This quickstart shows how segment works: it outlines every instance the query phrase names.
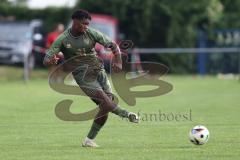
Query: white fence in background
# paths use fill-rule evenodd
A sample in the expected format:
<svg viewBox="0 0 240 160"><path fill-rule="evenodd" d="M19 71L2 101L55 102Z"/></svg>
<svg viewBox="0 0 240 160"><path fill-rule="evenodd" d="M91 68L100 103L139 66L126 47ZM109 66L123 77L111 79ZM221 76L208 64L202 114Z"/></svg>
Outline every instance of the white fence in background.
<svg viewBox="0 0 240 160"><path fill-rule="evenodd" d="M226 53L231 54L233 53L238 54L238 76L240 81L240 47L228 47L224 48L220 47L222 48L135 48L130 51L131 55L131 61L134 62L139 63L141 62L140 57L139 55L144 54L144 55L157 54L181 54L186 53L197 54L199 53L204 54L208 54L217 53L222 54ZM137 66L132 66L133 71L134 70L137 68L133 69L133 68ZM141 68L140 65L139 67Z"/></svg>
<svg viewBox="0 0 240 160"><path fill-rule="evenodd" d="M240 78L240 48L236 47L233 47L229 48L135 48L130 51L131 55L131 59L135 59L134 60L133 62L140 61L140 54L173 54L192 53L204 53L208 54L215 53L229 53L229 54L233 53L237 53L239 54L238 59L238 68L239 80ZM27 58L26 59L24 65L24 79L26 82L29 78L29 73L31 69L30 69Z"/></svg>

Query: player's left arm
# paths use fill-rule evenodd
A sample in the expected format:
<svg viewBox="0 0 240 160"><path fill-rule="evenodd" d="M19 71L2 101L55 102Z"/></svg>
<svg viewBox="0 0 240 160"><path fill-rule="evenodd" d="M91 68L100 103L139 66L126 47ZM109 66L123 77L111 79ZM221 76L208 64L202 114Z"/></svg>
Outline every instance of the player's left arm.
<svg viewBox="0 0 240 160"><path fill-rule="evenodd" d="M101 44L105 47L108 48L110 48L114 56L113 55L112 63L112 67L115 72L120 72L122 69L122 63L121 52L118 45L114 42L108 37L100 32L92 29L91 31L93 36L96 41L97 42Z"/></svg>
<svg viewBox="0 0 240 160"><path fill-rule="evenodd" d="M118 45L114 42L110 42L106 47L111 49L112 52L114 56L113 55L112 63L112 67L115 72L120 72L122 69L122 63L121 52Z"/></svg>

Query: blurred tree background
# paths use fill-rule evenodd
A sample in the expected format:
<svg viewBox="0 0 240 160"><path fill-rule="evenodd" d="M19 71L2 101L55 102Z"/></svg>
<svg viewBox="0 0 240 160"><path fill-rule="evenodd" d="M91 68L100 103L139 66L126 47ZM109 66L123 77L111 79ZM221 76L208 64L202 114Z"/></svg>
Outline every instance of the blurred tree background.
<svg viewBox="0 0 240 160"><path fill-rule="evenodd" d="M211 33L214 29L229 28L239 28L240 24L239 20L240 12L239 8L240 4L240 0L203 0L199 1L185 0L148 0L150 1L135 0L79 0L73 9L67 8L61 8L31 9L27 8L24 4L24 0L22 0L22 5L12 5L6 0L1 0L0 9L0 16L6 16L13 15L20 20L40 19L44 20L45 30L47 32L52 29L57 22L61 22L65 24L69 24L71 12L75 9L81 8L87 10L91 13L106 14L116 17L119 21L119 28L121 33L124 33L125 37L124 39L132 39L136 47L196 47L198 29L203 30L208 33L210 40L211 38ZM143 59L148 60L160 61L172 67L172 72L196 72L196 68L192 65L196 63L196 54L184 54L178 55L174 54L172 55L154 55L150 57L143 57Z"/></svg>
<svg viewBox="0 0 240 160"><path fill-rule="evenodd" d="M222 3L218 0L204 0L200 1L182 0L175 1L163 0L152 0L148 1L134 0L125 1L119 0L97 0L99 1L91 0L82 0L77 3L76 8L83 8L90 11L90 12L108 14L112 15L118 18L120 22L120 28L122 32L126 34L126 38L133 39L137 46L146 47L194 47L196 40L196 29L199 27L204 27L206 30L209 27L213 27L212 25L220 23L222 12ZM215 11L210 12L211 9Z"/></svg>
<svg viewBox="0 0 240 160"><path fill-rule="evenodd" d="M132 39L137 46L144 47L194 47L196 43L196 31L198 27L203 27L207 30L214 27L238 27L239 25L237 19L239 16L238 6L240 5L240 1L236 0L204 0L200 1L182 0L175 1L163 0L152 0L148 1L136 0L79 0L74 9L81 8L85 9L92 13L108 14L118 18L120 26L119 27L120 31L125 34L125 39ZM51 26L52 27L54 23L61 22L67 24L70 20L70 16L73 9L67 8L54 8L54 7L43 9L29 9L24 5L26 0L18 0L14 5L8 2L8 0L1 0L0 7L0 16L5 16L14 15L19 20L43 19L47 27L46 28L47 32Z"/></svg>
<svg viewBox="0 0 240 160"><path fill-rule="evenodd" d="M66 24L70 21L69 17L70 17L72 10L73 9L67 8L59 8L51 7L43 9L31 9L27 8L26 4L26 0L18 0L14 3L11 3L7 0L0 0L1 1L0 6L0 20L5 18L2 17L13 17L17 20L26 21L34 19L40 19L43 21L44 25L44 32L46 33L54 29L54 28L57 23L61 23Z"/></svg>

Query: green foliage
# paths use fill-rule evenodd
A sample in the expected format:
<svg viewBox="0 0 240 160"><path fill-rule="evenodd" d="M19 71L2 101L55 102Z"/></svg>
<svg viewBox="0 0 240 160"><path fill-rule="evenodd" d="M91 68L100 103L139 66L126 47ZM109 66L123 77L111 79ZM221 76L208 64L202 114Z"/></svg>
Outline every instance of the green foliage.
<svg viewBox="0 0 240 160"><path fill-rule="evenodd" d="M120 29L126 34L128 39L132 39L138 46L145 47L194 47L196 40L196 31L198 27L204 27L207 29L209 26L210 22L216 22L219 20L221 11L217 12L212 11L219 6L219 0L204 0L200 1L184 0L175 1L163 0L153 0L149 1L133 0L127 1L117 0L113 1L109 0L89 0L87 1L81 1L77 4L77 8L83 8L96 13L110 14L116 17L120 20ZM210 10L212 14L208 14Z"/></svg>
<svg viewBox="0 0 240 160"><path fill-rule="evenodd" d="M239 17L238 7L240 4L239 0L204 0L200 1L184 0L175 1L163 0L152 0L148 1L134 0L97 0L99 1L91 0L85 0L83 1L79 1L75 8L83 8L94 13L98 13L109 14L118 18L120 22L120 31L126 34L126 39L131 39L135 42L136 46L145 47L194 47L196 42L196 32L197 28L201 27L207 30L215 27L216 25L222 27L234 27L239 26L238 16ZM4 16L9 15L14 15L18 19L32 19L39 18L45 21L48 31L54 23L59 22L67 23L70 19L69 17L72 10L64 8L49 8L42 10L32 10L25 7L10 6L9 2L6 0L1 0L0 9L0 15ZM224 7L224 15L222 11Z"/></svg>
<svg viewBox="0 0 240 160"><path fill-rule="evenodd" d="M89 0L85 1L80 1L75 8L83 8L91 12L98 13L109 14L118 18L120 22L120 30L126 34L126 39L134 40L135 46L142 47L196 47L197 31L200 28L207 31L212 29L216 23L217 23L221 20L222 12L222 6L219 0L204 0L200 1L184 0L173 1L165 0L152 0L148 1L134 0L127 1L117 0L114 1L110 0ZM194 63L196 63L194 54L172 55L155 56L155 61L160 61L170 66L172 72L176 73L191 72L195 72L196 70ZM178 64L182 64L180 68Z"/></svg>
<svg viewBox="0 0 240 160"><path fill-rule="evenodd" d="M10 5L10 2L7 0L0 0L0 4L1 3L0 5L6 5Z"/></svg>
<svg viewBox="0 0 240 160"><path fill-rule="evenodd" d="M240 14L239 8L240 4L240 1L238 0L221 0L222 4L223 4L224 12L222 20L218 23L217 27L222 28L239 28L240 24L239 18Z"/></svg>
<svg viewBox="0 0 240 160"><path fill-rule="evenodd" d="M45 29L44 27L45 32L52 30L55 25L55 24L60 22L66 24L69 22L69 17L71 13L71 10L67 8L55 8L37 9L30 9L26 7L22 6L16 6L4 5L0 5L0 16L14 16L16 20L21 20L25 21L26 20L39 19L43 20Z"/></svg>
<svg viewBox="0 0 240 160"><path fill-rule="evenodd" d="M120 30L126 34L126 39L132 39L137 46L153 47L151 46L164 46L165 42L163 38L160 39L159 37L165 37L167 29L166 26L160 24L164 21L168 21L168 16L161 7L161 5L154 0L150 1L133 0L129 1L125 1L117 0L113 1L109 0L101 0L99 1L90 0L86 1L81 1L81 3L77 5L77 8L83 8L91 12L96 13L110 14L118 18L120 22Z"/></svg>
<svg viewBox="0 0 240 160"><path fill-rule="evenodd" d="M107 14L114 16L119 20L119 28L121 32L125 34L125 39L132 39L136 47L196 47L197 31L200 28L209 33L209 40L214 38L212 31L217 28L238 28L240 24L239 18L240 14L239 10L240 0L199 0L198 1L186 0L138 0L79 0L75 8L75 9L80 8L85 9L92 13ZM32 10L25 7L11 7L7 0L1 0L0 9L0 16L14 15L17 19L24 20L37 19L35 18L43 19L45 24L45 31L50 31L57 22L61 22L66 24L69 22L72 9L62 8L49 8L42 10ZM196 58L194 54L173 55L154 56L155 61L160 61L170 66L172 72L196 72L195 62L196 64ZM182 63L181 67L178 66Z"/></svg>

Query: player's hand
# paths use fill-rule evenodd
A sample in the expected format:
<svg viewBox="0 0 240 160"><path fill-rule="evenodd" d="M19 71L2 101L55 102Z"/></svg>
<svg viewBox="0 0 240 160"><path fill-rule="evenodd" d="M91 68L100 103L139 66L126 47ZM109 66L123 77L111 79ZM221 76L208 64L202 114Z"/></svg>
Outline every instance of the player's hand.
<svg viewBox="0 0 240 160"><path fill-rule="evenodd" d="M122 63L119 63L113 62L112 67L113 71L117 73L120 73L118 72L122 71Z"/></svg>
<svg viewBox="0 0 240 160"><path fill-rule="evenodd" d="M60 58L58 58L55 54L50 60L50 64L53 64L51 65L57 64L57 63Z"/></svg>
<svg viewBox="0 0 240 160"><path fill-rule="evenodd" d="M117 73L120 73L118 72L122 71L122 63L121 54L114 54L113 58L112 59L112 70Z"/></svg>
<svg viewBox="0 0 240 160"><path fill-rule="evenodd" d="M48 66L52 65L57 64L57 63L59 59L55 54L52 58L44 58L43 64L46 66Z"/></svg>

